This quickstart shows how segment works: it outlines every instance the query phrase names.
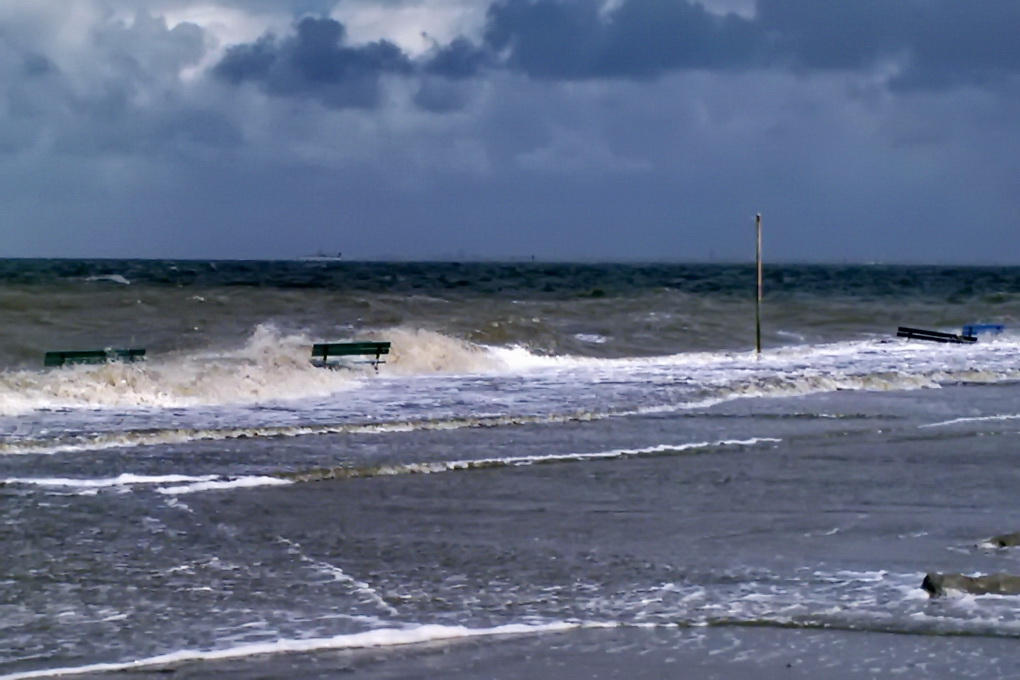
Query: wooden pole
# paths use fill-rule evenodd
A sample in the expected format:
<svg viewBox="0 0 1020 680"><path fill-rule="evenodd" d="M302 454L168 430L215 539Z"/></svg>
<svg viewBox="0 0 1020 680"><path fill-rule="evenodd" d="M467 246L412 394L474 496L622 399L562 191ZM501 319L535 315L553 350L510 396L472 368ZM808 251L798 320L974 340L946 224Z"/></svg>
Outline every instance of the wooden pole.
<svg viewBox="0 0 1020 680"><path fill-rule="evenodd" d="M756 351L759 356L762 350L761 329L761 305L763 294L762 242L762 236L761 215L759 212L756 216L756 233L757 237L756 256L757 278L757 292L755 310L756 342Z"/></svg>

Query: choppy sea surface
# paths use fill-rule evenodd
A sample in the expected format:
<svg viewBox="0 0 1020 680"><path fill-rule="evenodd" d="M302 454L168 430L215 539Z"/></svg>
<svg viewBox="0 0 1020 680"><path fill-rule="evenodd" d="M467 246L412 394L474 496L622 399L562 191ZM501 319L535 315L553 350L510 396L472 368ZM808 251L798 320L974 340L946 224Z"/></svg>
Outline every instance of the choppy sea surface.
<svg viewBox="0 0 1020 680"><path fill-rule="evenodd" d="M467 639L493 646L527 635L563 647L592 629L650 630L680 646L707 630L803 630L804 653L818 655L813 631L856 631L977 644L977 651L942 656L945 677L1009 677L1020 670L1000 642L1020 637L1020 595L929 598L919 587L925 571L1020 572L1020 555L984 543L988 536L1020 530L1015 490L1020 479L1020 267L773 266L766 269L761 354L755 352L755 272L743 265L495 263L365 263L315 259L281 262L0 260L0 539L5 547L0 582L0 677L19 678L120 671L328 650L386 651ZM393 346L385 364L326 371L309 362L312 342L387 339ZM146 348L144 362L45 368L46 350ZM973 322L999 322L1006 330L965 346L895 338L900 324L955 333ZM833 665L854 663L831 650Z"/></svg>

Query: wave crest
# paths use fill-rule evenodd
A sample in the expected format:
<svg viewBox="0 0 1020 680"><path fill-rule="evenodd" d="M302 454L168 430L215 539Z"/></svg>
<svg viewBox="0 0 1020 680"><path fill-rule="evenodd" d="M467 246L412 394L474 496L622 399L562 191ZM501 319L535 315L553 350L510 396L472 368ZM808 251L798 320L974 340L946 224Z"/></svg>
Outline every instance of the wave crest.
<svg viewBox="0 0 1020 680"><path fill-rule="evenodd" d="M209 405L252 404L284 400L321 397L356 386L360 380L373 376L370 365L352 363L349 370L323 370L310 365L310 347L316 340L301 333L284 333L268 323L257 326L241 347L153 355L143 362L69 366L54 370L37 371L17 370L0 373L0 415L18 415L39 410L91 408L176 408ZM383 372L403 375L441 372L458 373L498 370L507 366L498 355L484 347L425 330L393 329L371 335L394 343Z"/></svg>

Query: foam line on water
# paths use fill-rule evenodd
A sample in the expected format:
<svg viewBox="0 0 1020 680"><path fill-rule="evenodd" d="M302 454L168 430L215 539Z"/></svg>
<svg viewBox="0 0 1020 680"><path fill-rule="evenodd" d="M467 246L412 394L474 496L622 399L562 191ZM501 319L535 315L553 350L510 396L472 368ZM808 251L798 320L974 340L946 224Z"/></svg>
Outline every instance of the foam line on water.
<svg viewBox="0 0 1020 680"><path fill-rule="evenodd" d="M92 479L54 478L10 478L3 480L4 484L12 485L16 484L88 490L116 487L128 487L136 485L155 485L171 483L196 483L207 482L215 480L216 476L158 475L149 476L125 473L116 477Z"/></svg>
<svg viewBox="0 0 1020 680"><path fill-rule="evenodd" d="M289 484L291 482L278 476L248 476L229 479L213 475L198 476L178 475L144 476L126 473L117 477L96 479L50 478L33 478L17 477L0 480L0 485L19 485L63 489L83 495L93 495L103 489L117 489L125 492L137 487L157 487L156 492L167 495L176 495L201 491L235 489ZM173 486L160 486L168 484Z"/></svg>
<svg viewBox="0 0 1020 680"><path fill-rule="evenodd" d="M659 455L674 455L704 450L731 447L751 447L762 444L779 443L781 439L763 437L740 440L728 440L708 441L583 453L549 454L510 457L456 460L357 467L322 468L305 471L229 478L213 475L198 476L176 475L148 476L127 473L111 478L89 479L53 478L10 478L2 480L2 484L65 488L86 494L92 494L101 489L120 488L126 491L136 486L156 486L155 492L168 496L178 496L207 491L219 491L284 485L300 482L405 475L430 474L547 464L579 462Z"/></svg>
<svg viewBox="0 0 1020 680"><path fill-rule="evenodd" d="M469 628L464 626L427 624L403 628L386 628L324 638L279 640L271 642L247 644L220 650L182 650L138 660L116 663L104 663L75 667L23 672L0 676L0 680L28 680L33 678L64 677L92 673L108 673L152 669L189 662L233 660L273 654L394 647L427 643L489 637L532 635L563 632L586 627L600 627L599 624L587 624L568 622L554 622L545 624L510 624L488 628Z"/></svg>
<svg viewBox="0 0 1020 680"><path fill-rule="evenodd" d="M253 438L295 437L311 435L340 434L378 434L434 430L452 430L468 428L568 422L598 419L607 415L598 414L573 413L547 416L486 416L474 418L394 421L375 423L334 424L299 426L278 426L207 429L181 428L81 435L48 439L29 439L0 442L0 455L49 455L120 448L187 443L198 441L212 441Z"/></svg>
<svg viewBox="0 0 1020 680"><path fill-rule="evenodd" d="M295 437L314 435L343 434L382 434L420 431L451 430L537 424L552 424L591 421L612 417L643 414L646 409L629 409L624 411L603 413L587 412L556 413L547 415L491 416L440 419L402 420L368 423L249 427L210 429L175 428L171 429L140 430L89 435L76 435L46 439L13 439L0 443L0 455L50 455L88 451L209 441L256 438Z"/></svg>
<svg viewBox="0 0 1020 680"><path fill-rule="evenodd" d="M367 583L359 580L348 574L340 568L330 563L316 560L306 555L298 544L286 538L278 537L279 541L285 545L290 553L298 557L301 561L311 565L317 570L330 576L335 580L349 585L358 593L388 614L394 616L398 615L397 610L387 603L379 593Z"/></svg>
<svg viewBox="0 0 1020 680"><path fill-rule="evenodd" d="M251 476L232 479L218 479L156 489L158 493L166 495L177 495L205 491L215 491L285 485L291 483L287 480L270 476Z"/></svg>
<svg viewBox="0 0 1020 680"><path fill-rule="evenodd" d="M670 445L666 444L634 449L618 449L600 452L531 455L527 456L454 460L358 467L323 468L281 474L285 479L300 482L387 476L426 474L505 468L546 464L573 463L658 455L673 455L727 447L751 447L761 444L782 442L779 438L751 438L743 440L722 440Z"/></svg>
<svg viewBox="0 0 1020 680"><path fill-rule="evenodd" d="M919 428L931 428L949 426L958 424L984 422L1005 421L1020 419L1020 414L1000 414L1000 415L965 417L956 418L944 421L920 425Z"/></svg>

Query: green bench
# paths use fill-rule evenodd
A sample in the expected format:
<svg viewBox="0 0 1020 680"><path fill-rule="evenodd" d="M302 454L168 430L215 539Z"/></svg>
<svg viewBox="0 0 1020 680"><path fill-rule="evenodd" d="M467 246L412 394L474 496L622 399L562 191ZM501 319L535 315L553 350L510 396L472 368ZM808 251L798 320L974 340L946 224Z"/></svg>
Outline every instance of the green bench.
<svg viewBox="0 0 1020 680"><path fill-rule="evenodd" d="M45 353L44 366L49 367L62 366L72 364L96 364L119 361L128 363L144 359L146 349L104 349L96 350L49 351Z"/></svg>
<svg viewBox="0 0 1020 680"><path fill-rule="evenodd" d="M325 343L314 343L312 349L312 364L318 367L329 368L341 368L350 363L370 363L378 372L378 365L386 362L382 359L383 355L389 354L391 343L387 341L378 342L372 341L363 341L359 342ZM371 357L363 360L347 361L343 358L357 356Z"/></svg>
<svg viewBox="0 0 1020 680"><path fill-rule="evenodd" d="M951 343L960 344L976 342L977 338L971 335L962 335L909 327L899 327L897 333L898 337L944 343Z"/></svg>

